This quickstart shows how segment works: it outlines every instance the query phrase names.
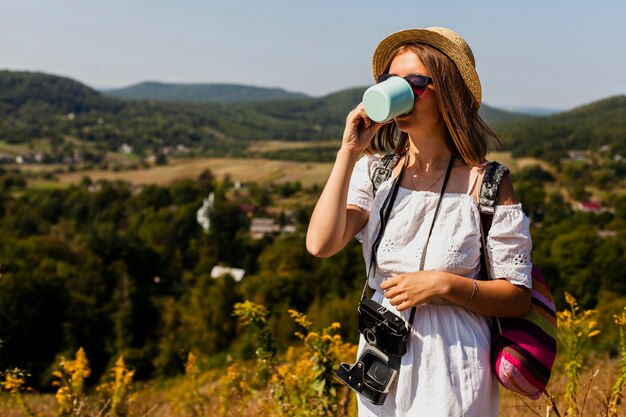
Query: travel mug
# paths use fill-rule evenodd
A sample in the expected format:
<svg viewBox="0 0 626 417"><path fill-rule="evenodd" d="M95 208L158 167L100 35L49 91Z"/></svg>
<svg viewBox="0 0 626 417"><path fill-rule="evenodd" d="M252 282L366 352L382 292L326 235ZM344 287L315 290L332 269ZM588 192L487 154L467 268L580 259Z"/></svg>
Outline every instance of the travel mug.
<svg viewBox="0 0 626 417"><path fill-rule="evenodd" d="M376 122L383 123L388 121L397 116L409 113L412 109L414 104L414 94L410 85L404 78L397 76L392 76L386 80L367 89L363 96L363 101L364 109L369 118Z"/></svg>

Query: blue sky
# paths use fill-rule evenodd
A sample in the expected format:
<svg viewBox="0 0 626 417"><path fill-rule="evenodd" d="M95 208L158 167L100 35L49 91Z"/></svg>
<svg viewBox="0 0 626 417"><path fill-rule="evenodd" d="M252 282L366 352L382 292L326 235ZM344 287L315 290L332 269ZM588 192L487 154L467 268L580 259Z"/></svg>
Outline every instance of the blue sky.
<svg viewBox="0 0 626 417"><path fill-rule="evenodd" d="M410 1L294 0L168 0L13 0L0 0L0 69L41 71L71 77L93 87L120 87L147 80L171 82L224 82L282 88L318 96L350 87L371 84L371 55L378 42L389 33L411 27L447 26L464 36L474 51L483 87L484 103L501 107L535 107L567 109L610 96L626 93L626 2L622 0L593 1L563 0Z"/></svg>

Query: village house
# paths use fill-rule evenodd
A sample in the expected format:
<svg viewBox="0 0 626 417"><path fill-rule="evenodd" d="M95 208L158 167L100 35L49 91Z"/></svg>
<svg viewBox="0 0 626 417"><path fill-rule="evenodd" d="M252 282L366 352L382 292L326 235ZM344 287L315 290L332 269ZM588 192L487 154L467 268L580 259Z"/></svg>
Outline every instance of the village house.
<svg viewBox="0 0 626 417"><path fill-rule="evenodd" d="M596 202L588 201L585 201L581 202L577 202L574 206L575 209L580 211L587 212L598 213L603 211L603 209L600 203Z"/></svg>
<svg viewBox="0 0 626 417"><path fill-rule="evenodd" d="M279 233L280 229L273 218L252 218L250 226L250 234L253 239L260 239L268 234Z"/></svg>
<svg viewBox="0 0 626 417"><path fill-rule="evenodd" d="M231 275L236 282L240 282L243 278L245 274L245 270L237 268L226 267L222 266L213 266L211 273L211 278L216 279L225 275Z"/></svg>

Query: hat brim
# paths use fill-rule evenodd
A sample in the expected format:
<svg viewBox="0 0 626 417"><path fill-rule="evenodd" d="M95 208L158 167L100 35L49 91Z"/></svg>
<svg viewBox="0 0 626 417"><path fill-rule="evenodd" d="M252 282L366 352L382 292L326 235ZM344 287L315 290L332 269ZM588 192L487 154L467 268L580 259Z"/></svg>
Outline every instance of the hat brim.
<svg viewBox="0 0 626 417"><path fill-rule="evenodd" d="M431 46L437 49L446 55L453 61L470 91L477 104L480 105L482 97L481 86L479 78L475 68L471 51L464 51L452 40L447 36L433 30L427 29L407 29L392 34L383 39L376 48L373 57L373 71L374 79L377 80L379 76L387 70L386 66L390 59L392 54L402 45L413 43L423 43Z"/></svg>

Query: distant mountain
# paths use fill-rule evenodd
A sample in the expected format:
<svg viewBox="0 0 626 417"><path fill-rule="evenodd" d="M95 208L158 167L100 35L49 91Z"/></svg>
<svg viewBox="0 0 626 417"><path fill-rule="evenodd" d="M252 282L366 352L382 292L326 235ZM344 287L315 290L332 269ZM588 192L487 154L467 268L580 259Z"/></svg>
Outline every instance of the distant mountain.
<svg viewBox="0 0 626 417"><path fill-rule="evenodd" d="M497 123L511 122L521 120L525 120L532 119L534 115L505 110L492 107L483 103L480 108L479 113L483 119L492 124Z"/></svg>
<svg viewBox="0 0 626 417"><path fill-rule="evenodd" d="M94 109L105 109L109 110L115 107L119 107L116 100L106 98L96 91L69 78L35 72L0 70L0 103L11 108L20 108L24 106L46 106L51 107L56 111L67 113L72 112L82 112Z"/></svg>
<svg viewBox="0 0 626 417"><path fill-rule="evenodd" d="M301 93L290 92L279 88L266 88L246 85L226 84L214 84L208 83L200 84L165 83L157 82L143 82L129 87L102 91L106 95L126 100L149 100L171 102L206 103L231 103L254 102L309 97Z"/></svg>
<svg viewBox="0 0 626 417"><path fill-rule="evenodd" d="M274 99L271 106L264 102L241 103L171 103L155 101L124 101L106 96L71 79L39 73L0 71L0 140L12 143L28 143L35 139L48 139L56 144L64 143L67 136L93 145L102 150L116 150L123 144L130 144L136 152L148 153L166 146L183 145L203 154L224 155L246 155L246 143L262 140L315 141L341 138L347 113L360 102L365 88L348 89L317 98ZM626 155L626 96L616 96L569 111L546 117L535 117L493 108L486 105L481 106L481 114L502 137L506 149L511 150L517 155L532 155L545 159L559 160L569 150L597 149L608 144L612 152ZM74 145L67 141L68 148Z"/></svg>
<svg viewBox="0 0 626 417"><path fill-rule="evenodd" d="M517 113L520 113L535 116L547 116L557 114L565 111L562 109L558 109L538 107L524 107L516 106L512 107L505 108L505 110Z"/></svg>
<svg viewBox="0 0 626 417"><path fill-rule="evenodd" d="M336 134L340 135L343 130L346 114L361 101L366 87L357 87L333 93L323 97L297 100L285 100L274 102L271 107L260 103L253 105L256 111L268 115L286 120L305 121L319 127L334 125L338 129ZM497 109L484 104L480 108L480 114L488 123L497 123L531 119L533 116Z"/></svg>
<svg viewBox="0 0 626 417"><path fill-rule="evenodd" d="M506 148L511 150L518 155L531 155L545 159L557 160L569 150L598 150L606 145L610 148L612 153L626 154L626 95L620 95L595 102L561 113L546 117L496 124L496 130L502 137Z"/></svg>
<svg viewBox="0 0 626 417"><path fill-rule="evenodd" d="M257 108L261 111L266 111L273 114L280 112L294 112L291 116L300 118L302 111L315 111L320 110L332 114L337 111L344 112L359 103L366 87L360 87L344 90L319 98L313 98L301 93L295 93L284 90L232 84L178 84L154 82L144 82L126 88L105 90L101 92L105 95L126 100L149 100L171 102L204 103L242 103L286 100L285 104L277 107L267 108L263 104ZM530 115L506 110L498 109L483 104L480 112L485 119L491 122L500 122L517 120L530 117Z"/></svg>

